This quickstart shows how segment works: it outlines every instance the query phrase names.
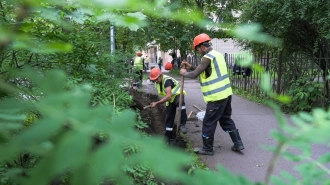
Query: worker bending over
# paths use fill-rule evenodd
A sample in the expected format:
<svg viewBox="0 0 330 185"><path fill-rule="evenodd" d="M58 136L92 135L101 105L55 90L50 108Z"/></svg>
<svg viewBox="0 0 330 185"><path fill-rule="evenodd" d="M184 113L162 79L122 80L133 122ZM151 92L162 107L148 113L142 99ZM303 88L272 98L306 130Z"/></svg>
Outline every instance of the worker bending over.
<svg viewBox="0 0 330 185"><path fill-rule="evenodd" d="M156 88L159 95L163 97L162 99L156 102L151 102L151 107L154 107L160 104L166 103L166 127L165 138L167 143L169 144L171 139L173 135L174 127L174 123L176 112L176 108L179 107L180 93L180 85L177 80L169 76L162 74L162 71L158 68L153 68L150 72L150 79L153 83L154 81L155 88ZM181 116L180 127L180 131L185 134L187 131L185 126L187 119L184 97L185 91L183 91L182 102Z"/></svg>

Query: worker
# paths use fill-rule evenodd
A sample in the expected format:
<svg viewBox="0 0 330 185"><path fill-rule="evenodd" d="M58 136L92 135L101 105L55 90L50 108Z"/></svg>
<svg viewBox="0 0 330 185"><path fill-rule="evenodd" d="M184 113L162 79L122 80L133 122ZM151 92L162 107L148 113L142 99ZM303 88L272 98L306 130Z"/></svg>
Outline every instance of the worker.
<svg viewBox="0 0 330 185"><path fill-rule="evenodd" d="M135 73L138 77L136 78L135 83L138 88L141 86L142 86L142 80L143 74L144 64L142 56L142 52L138 51L136 54L136 56L134 60L134 69Z"/></svg>
<svg viewBox="0 0 330 185"><path fill-rule="evenodd" d="M173 66L171 62L168 62L166 63L164 68L166 69L164 70L172 70Z"/></svg>
<svg viewBox="0 0 330 185"><path fill-rule="evenodd" d="M153 83L154 81L155 88L156 88L159 95L163 97L163 98L156 102L152 102L150 107L155 107L160 104L166 103L166 121L165 125L166 127L165 138L167 143L169 144L170 140L173 136L174 126L174 122L176 114L176 110L179 106L180 96L180 85L177 80L169 76L162 74L162 71L158 68L153 68L150 72L150 79ZM187 134L187 130L185 126L187 118L187 117L184 98L185 91L183 91L182 100L181 114L180 125L180 130L183 134Z"/></svg>
<svg viewBox="0 0 330 185"><path fill-rule="evenodd" d="M145 67L146 65L145 70L149 70L149 66L150 60L148 57L147 55L145 58Z"/></svg>
<svg viewBox="0 0 330 185"><path fill-rule="evenodd" d="M206 34L202 33L195 37L193 41L193 45L192 49L195 50L202 55L201 62L197 67L190 64L186 61L182 61L182 66L186 66L186 69L183 68L180 70L180 74L185 77L192 78L200 77L201 90L203 95L204 101L207 102L205 115L203 120L202 133L203 147L194 149L195 153L206 155L212 155L214 154L213 150L214 136L218 121L222 129L229 134L234 144L231 148L234 151L242 151L244 148L241 138L234 122L231 118L232 110L231 106L232 96L232 91L228 75L226 63L222 54L212 49L211 44L211 38ZM194 70L189 72L185 69Z"/></svg>

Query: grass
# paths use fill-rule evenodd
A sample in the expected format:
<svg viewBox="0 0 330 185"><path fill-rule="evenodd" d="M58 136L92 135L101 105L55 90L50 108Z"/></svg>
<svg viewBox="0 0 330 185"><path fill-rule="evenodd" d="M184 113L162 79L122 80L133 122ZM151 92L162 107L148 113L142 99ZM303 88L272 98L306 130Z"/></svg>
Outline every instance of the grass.
<svg viewBox="0 0 330 185"><path fill-rule="evenodd" d="M171 72L169 73L177 75L181 75L180 72L180 70L176 68L169 71Z"/></svg>
<svg viewBox="0 0 330 185"><path fill-rule="evenodd" d="M235 87L232 86L233 92L235 94L249 100L254 102L257 103L261 104L265 104L265 101L268 99L266 95L264 94L262 94L258 95L250 93L239 88Z"/></svg>
<svg viewBox="0 0 330 185"><path fill-rule="evenodd" d="M194 152L192 144L190 140L188 140L187 136L183 134L181 134L181 135L185 141L186 143L186 147L187 145L186 151L191 155L193 159L193 163L192 163L190 168L188 172L189 174L193 173L193 171L198 169L209 170L209 168L205 165L207 164L203 163L199 155L198 155Z"/></svg>

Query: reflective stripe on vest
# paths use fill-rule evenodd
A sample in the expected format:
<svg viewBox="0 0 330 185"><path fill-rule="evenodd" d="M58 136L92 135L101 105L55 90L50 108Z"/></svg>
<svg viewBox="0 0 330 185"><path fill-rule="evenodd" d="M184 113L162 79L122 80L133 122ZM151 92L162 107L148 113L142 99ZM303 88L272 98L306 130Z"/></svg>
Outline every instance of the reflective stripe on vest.
<svg viewBox="0 0 330 185"><path fill-rule="evenodd" d="M227 98L228 96L232 95L232 91L226 64L224 58L222 54L214 50L212 50L212 51L202 57L209 58L211 61L211 66L212 72L210 76L206 78L206 74L205 70L204 72L200 74L200 82L204 100L206 102L211 102L216 101Z"/></svg>
<svg viewBox="0 0 330 185"><path fill-rule="evenodd" d="M143 68L142 57L136 57L134 60L134 68L139 70L143 70Z"/></svg>
<svg viewBox="0 0 330 185"><path fill-rule="evenodd" d="M176 96L180 94L180 87L181 87L177 80L176 80L173 78L169 76L165 75L163 75L162 82L162 84L159 84L155 83L155 88L156 88L159 95L164 97L165 95L166 97L166 91L164 85L165 85L165 81L169 79L173 81L174 85L174 87L171 91L172 95L170 100L169 102L166 102L166 107L169 103L170 102L171 104L174 100ZM160 90L160 85L162 85L162 87L163 91ZM186 94L185 90L184 92L183 90L183 94Z"/></svg>

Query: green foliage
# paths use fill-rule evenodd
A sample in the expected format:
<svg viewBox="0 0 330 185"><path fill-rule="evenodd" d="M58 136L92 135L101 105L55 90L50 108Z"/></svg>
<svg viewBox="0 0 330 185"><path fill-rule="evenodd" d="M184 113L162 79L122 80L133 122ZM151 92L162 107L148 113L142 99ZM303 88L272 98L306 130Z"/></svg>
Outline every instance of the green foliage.
<svg viewBox="0 0 330 185"><path fill-rule="evenodd" d="M137 185L142 185L146 184L151 185L155 185L159 184L155 178L152 172L148 169L151 169L149 168L143 164L138 164L133 167L131 166L123 166L122 169L126 172L132 176L132 181Z"/></svg>
<svg viewBox="0 0 330 185"><path fill-rule="evenodd" d="M205 24L210 22L200 18L214 13L207 10L218 10L217 4L209 1L137 1L133 0L117 1L36 1L0 1L1 15L0 23L1 87L2 98L0 105L0 184L48 184L57 177L62 182L70 184L94 184L108 182L115 184L154 184L160 181L174 183L194 185L201 184L255 184L243 177L235 176L220 166L218 172L208 170L200 170L203 166L193 166L189 173L181 170L190 166L193 161L192 157L165 145L161 138L148 138L135 129L144 128L144 123L136 123L136 113L124 108L131 102L128 94L121 88L131 76L127 59L131 58L135 48L143 48L146 42L156 40L158 44L164 41L164 50L174 47L188 52L192 36L205 30ZM272 177L273 165L269 166L266 182L276 184L298 183L307 184L329 184L328 173L329 154L325 154L316 160L312 156L310 146L315 143L328 145L329 141L329 110L314 109L309 113L299 113L291 118L295 125L289 125L280 110L274 103L270 103L276 114L280 129L273 132L273 136L280 143L274 150L274 157L270 163L276 164L277 157L282 155L291 160L306 163L296 167L301 175L301 179L284 172L281 177ZM288 36L284 41L284 46L295 46L291 39L296 37L298 41L309 41L309 36L291 37L293 33L302 33L300 25L319 28L315 33L321 33L309 43L300 44L313 52L316 41L321 41L320 46L326 43L323 38L328 38L328 20L325 15L329 6L320 1L248 1L241 18L263 23L264 32L276 37ZM278 40L261 33L260 27L239 27L232 33L249 44L256 42L265 43ZM109 56L109 22L126 27L116 28L120 36L117 45L123 51ZM230 16L230 11L246 1L220 1L221 21L236 20ZM268 74L263 74L261 86L267 97L277 100L288 100L286 96L271 94ZM285 150L290 146L302 150L298 154ZM155 20L160 21L150 26L151 30L138 28L150 24ZM19 69L19 73L12 73L12 69ZM197 9L208 13L202 15ZM244 61L248 66L252 61ZM264 72L261 66L258 72ZM214 34L221 35L222 31ZM95 137L101 141L96 142Z"/></svg>
<svg viewBox="0 0 330 185"><path fill-rule="evenodd" d="M148 126L148 124L142 121L141 115L139 110L137 110L137 123L136 121L135 126L139 129L147 128Z"/></svg>
<svg viewBox="0 0 330 185"><path fill-rule="evenodd" d="M176 68L171 70L170 69L170 73L177 75L180 75L180 70Z"/></svg>
<svg viewBox="0 0 330 185"><path fill-rule="evenodd" d="M241 90L243 89L233 87L233 91L235 95L236 94L247 99L257 103L264 104L266 103L264 102L268 99L265 93L261 92L258 94L254 94L247 91Z"/></svg>
<svg viewBox="0 0 330 185"><path fill-rule="evenodd" d="M310 53L314 51L314 47L317 42L324 42L325 40L317 40L321 38L329 38L329 23L330 19L326 15L329 10L329 2L325 2L321 0L312 1L304 0L293 1L295 0L271 1L259 0L257 1L247 1L242 8L242 14L240 20L243 23L251 22L254 23L259 23L263 25L263 31L275 37L283 39L285 48L292 51L307 51ZM310 37L311 32L316 33L314 37Z"/></svg>
<svg viewBox="0 0 330 185"><path fill-rule="evenodd" d="M45 95L37 102L30 102L23 99L19 101L12 98L2 102L0 119L6 122L6 126L23 124L25 116L17 117L17 113L27 109L37 109L41 111L43 116L28 128L23 130L17 134L12 134L5 142L1 142L0 147L1 151L7 151L0 156L0 163L10 160L14 156L24 151L40 159L36 164L35 168L27 169L17 167L16 177L9 180L22 184L46 184L52 179L68 170L76 173L70 180L71 184L91 184L100 182L107 177L119 184L132 184L125 172L118 170L121 166L129 165L133 166L143 161L156 174L162 178L177 178L184 177L186 173L178 173L178 171L183 164L188 165L191 159L186 156L166 147L161 139L154 139L144 138L133 129L135 113L129 111L125 111L115 114L112 106L92 107L89 104L93 87L89 85L83 85L71 86L69 91L65 87L66 77L62 72L54 71L45 74L45 78L33 78L31 71L25 76L38 86ZM104 133L109 136L109 141L103 143L101 148L93 149L92 136L100 132ZM127 143L137 146L142 151L131 155L127 158L123 157L123 149L122 145ZM159 152L163 154L161 162L152 156L159 155ZM30 178L18 177L21 172L27 173ZM5 127L1 130L8 133L13 127ZM56 83L48 84L53 78L57 79ZM158 166L167 166L159 170ZM42 177L38 176L42 172ZM151 148L148 146L156 146Z"/></svg>
<svg viewBox="0 0 330 185"><path fill-rule="evenodd" d="M330 170L327 165L329 162L329 153L325 154L316 159L312 155L312 144L323 144L328 147L329 139L326 135L330 128L329 124L330 118L330 110L317 109L313 109L311 113L303 112L291 116L291 120L293 121L294 125L289 124L283 113L281 113L279 108L276 104L269 102L269 104L275 111L275 113L279 122L279 130L273 131L272 136L280 142L275 150L273 159L271 161L272 165L276 163L276 159L280 154L292 161L299 161L304 163L295 167L301 174L301 178L296 177L284 172L280 175L284 178L272 177L271 180L273 184L281 184L289 183L299 182L303 184L329 184L329 178ZM287 150L290 146L291 147L297 150Z"/></svg>
<svg viewBox="0 0 330 185"><path fill-rule="evenodd" d="M328 15L330 5L330 1L317 0L313 1L305 0L281 0L277 1L269 0L246 1L246 3L241 7L242 13L240 17L240 24L262 24L262 33L281 39L281 45L276 47L271 47L244 39L240 40L241 45L247 49L255 53L259 53L273 51L283 51L289 55L291 54L302 53L310 57L319 59L314 61L313 61L323 73L323 79L325 80L329 64L328 58L330 49L329 44L330 33L329 31L330 19ZM329 87L329 82L325 81L327 87ZM325 96L329 96L328 89ZM271 39L269 42L273 43Z"/></svg>
<svg viewBox="0 0 330 185"><path fill-rule="evenodd" d="M309 111L314 107L318 105L318 102L322 96L322 92L324 87L324 83L320 82L315 82L311 80L309 79L311 78L299 78L299 79L292 82L289 90L288 93L289 96L292 96L292 102L289 104L283 104L283 107L285 110L289 110L293 112L304 111Z"/></svg>

